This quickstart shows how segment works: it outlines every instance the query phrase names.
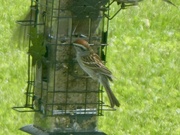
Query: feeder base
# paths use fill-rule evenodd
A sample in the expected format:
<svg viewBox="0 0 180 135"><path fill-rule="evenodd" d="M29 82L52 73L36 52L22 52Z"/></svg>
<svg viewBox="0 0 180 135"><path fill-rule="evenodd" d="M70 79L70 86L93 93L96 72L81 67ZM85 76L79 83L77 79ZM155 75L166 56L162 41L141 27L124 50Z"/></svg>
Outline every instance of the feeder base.
<svg viewBox="0 0 180 135"><path fill-rule="evenodd" d="M80 131L82 132L51 132L43 131L33 126L33 124L29 124L31 125L27 125L21 128L20 129L20 130L30 134L33 135L108 135L105 133L97 131L92 131L84 132Z"/></svg>
<svg viewBox="0 0 180 135"><path fill-rule="evenodd" d="M48 135L108 135L102 132L97 131L95 132L75 132L61 133L51 133Z"/></svg>

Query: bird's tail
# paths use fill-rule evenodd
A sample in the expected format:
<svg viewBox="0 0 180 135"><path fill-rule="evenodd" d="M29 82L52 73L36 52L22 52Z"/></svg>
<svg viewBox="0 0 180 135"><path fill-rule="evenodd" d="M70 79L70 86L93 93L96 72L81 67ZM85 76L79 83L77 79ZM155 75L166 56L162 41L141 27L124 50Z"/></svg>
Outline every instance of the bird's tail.
<svg viewBox="0 0 180 135"><path fill-rule="evenodd" d="M110 87L108 78L106 76L102 76L104 77L101 77L100 83L102 84L105 89L107 94L110 101L111 107L113 108L115 106L119 107L120 105L119 101L117 99L112 91Z"/></svg>

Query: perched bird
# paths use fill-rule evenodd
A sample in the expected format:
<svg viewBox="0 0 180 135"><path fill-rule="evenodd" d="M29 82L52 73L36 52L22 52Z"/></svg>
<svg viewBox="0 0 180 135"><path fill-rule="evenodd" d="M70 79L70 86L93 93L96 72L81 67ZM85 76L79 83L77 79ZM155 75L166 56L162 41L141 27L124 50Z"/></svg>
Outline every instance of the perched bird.
<svg viewBox="0 0 180 135"><path fill-rule="evenodd" d="M108 97L110 101L110 104L112 108L115 106L119 107L120 105L119 101L117 99L113 93L110 87L109 81L113 81L113 77L111 71L106 67L105 66L98 55L96 54L90 46L88 42L82 39L77 39L73 44L76 50L76 58L81 68L93 79L98 81L105 89L107 93Z"/></svg>

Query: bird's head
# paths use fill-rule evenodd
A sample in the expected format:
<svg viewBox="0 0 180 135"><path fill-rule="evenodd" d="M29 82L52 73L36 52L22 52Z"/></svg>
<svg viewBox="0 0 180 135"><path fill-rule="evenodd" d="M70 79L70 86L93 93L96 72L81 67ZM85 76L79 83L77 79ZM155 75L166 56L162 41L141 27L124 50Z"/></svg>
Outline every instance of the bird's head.
<svg viewBox="0 0 180 135"><path fill-rule="evenodd" d="M90 46L88 42L82 39L78 39L74 41L73 44L77 52L78 53L90 51Z"/></svg>

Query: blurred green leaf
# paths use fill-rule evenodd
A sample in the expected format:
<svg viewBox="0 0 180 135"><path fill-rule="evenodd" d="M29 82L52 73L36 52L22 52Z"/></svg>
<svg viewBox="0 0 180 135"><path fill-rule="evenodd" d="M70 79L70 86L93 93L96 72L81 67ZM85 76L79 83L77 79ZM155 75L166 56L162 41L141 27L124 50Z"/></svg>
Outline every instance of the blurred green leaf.
<svg viewBox="0 0 180 135"><path fill-rule="evenodd" d="M40 34L37 33L37 29L34 27L32 27L30 33L30 39L32 43L32 47L31 45L29 49L29 54L31 55L33 60L32 61L32 62L33 67L36 63L37 64L39 65L44 55L45 55L46 49L43 43L44 41L44 37L42 33Z"/></svg>

